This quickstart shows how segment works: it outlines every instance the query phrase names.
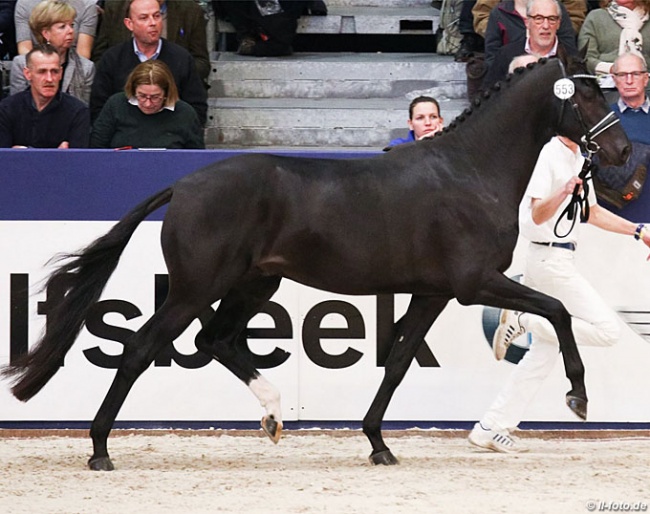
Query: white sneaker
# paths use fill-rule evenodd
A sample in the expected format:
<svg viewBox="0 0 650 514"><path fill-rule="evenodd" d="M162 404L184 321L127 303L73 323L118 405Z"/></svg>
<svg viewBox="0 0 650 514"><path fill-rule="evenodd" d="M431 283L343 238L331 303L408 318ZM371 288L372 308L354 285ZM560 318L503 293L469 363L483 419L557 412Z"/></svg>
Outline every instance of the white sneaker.
<svg viewBox="0 0 650 514"><path fill-rule="evenodd" d="M501 312L499 325L493 336L492 347L495 358L500 361L504 358L509 347L514 340L526 332L526 330L521 324L520 319L523 313L504 309Z"/></svg>
<svg viewBox="0 0 650 514"><path fill-rule="evenodd" d="M518 453L527 451L518 441L507 432L498 432L494 430L484 428L480 423L476 423L468 438L469 442L474 445L479 447L497 452L506 453Z"/></svg>

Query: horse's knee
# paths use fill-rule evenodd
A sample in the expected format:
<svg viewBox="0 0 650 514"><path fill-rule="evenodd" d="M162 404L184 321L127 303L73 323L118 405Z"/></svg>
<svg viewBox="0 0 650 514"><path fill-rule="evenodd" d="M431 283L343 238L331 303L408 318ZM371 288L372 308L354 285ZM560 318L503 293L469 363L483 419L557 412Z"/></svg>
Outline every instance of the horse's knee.
<svg viewBox="0 0 650 514"><path fill-rule="evenodd" d="M548 319L554 327L565 328L571 329L571 316L568 311L560 301L552 297L548 311L549 311Z"/></svg>
<svg viewBox="0 0 650 514"><path fill-rule="evenodd" d="M118 374L130 380L135 380L148 368L152 360L142 351L130 345L126 345L119 365Z"/></svg>

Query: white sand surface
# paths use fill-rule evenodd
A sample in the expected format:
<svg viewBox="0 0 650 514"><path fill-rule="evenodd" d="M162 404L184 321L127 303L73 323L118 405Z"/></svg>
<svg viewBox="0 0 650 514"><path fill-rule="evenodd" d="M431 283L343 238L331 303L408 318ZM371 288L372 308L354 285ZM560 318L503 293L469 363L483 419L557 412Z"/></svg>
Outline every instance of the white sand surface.
<svg viewBox="0 0 650 514"><path fill-rule="evenodd" d="M397 467L374 466L368 463L369 444L361 432L292 434L288 431L276 446L257 433L204 435L171 434L157 435L111 435L108 448L116 468L114 472L92 472L85 466L92 449L89 437L0 437L0 512L7 514L144 513L344 513L348 514L439 513L547 513L560 514L615 511L647 511L650 505L650 437L566 438L528 436L521 440L530 450L525 454L507 455L480 450L470 445L464 435L416 432L396 435L385 434L387 443L402 463Z"/></svg>

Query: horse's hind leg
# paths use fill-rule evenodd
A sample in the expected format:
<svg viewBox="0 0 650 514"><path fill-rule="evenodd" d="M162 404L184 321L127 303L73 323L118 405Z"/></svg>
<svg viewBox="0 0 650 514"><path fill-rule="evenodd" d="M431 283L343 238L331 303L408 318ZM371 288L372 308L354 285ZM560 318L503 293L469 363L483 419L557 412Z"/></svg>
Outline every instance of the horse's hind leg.
<svg viewBox="0 0 650 514"><path fill-rule="evenodd" d="M279 391L259 373L248 356L238 349L239 336L245 329L250 319L256 314L278 289L282 277L269 276L255 278L233 288L222 300L214 315L196 337L195 342L198 349L216 359L247 385L258 399L266 412L261 424L263 429L272 441L277 443L281 435L282 421Z"/></svg>
<svg viewBox="0 0 650 514"><path fill-rule="evenodd" d="M88 462L90 469L100 471L110 471L114 469L107 450L107 440L115 420L128 394L138 377L147 369L161 349L172 342L181 334L198 314L198 310L191 305L184 303L177 303L173 305L168 298L140 330L134 334L125 346L120 364L111 386L91 425L90 433L93 443L93 454Z"/></svg>
<svg viewBox="0 0 650 514"><path fill-rule="evenodd" d="M385 365L385 373L379 389L370 408L363 421L363 431L368 438L372 446L372 452L369 458L373 464L383 464L388 465L399 464L397 460L386 445L381 434L381 424L392 396L404 377L424 337L435 320L448 303L450 298L413 296L406 314L397 323L395 337L391 350Z"/></svg>

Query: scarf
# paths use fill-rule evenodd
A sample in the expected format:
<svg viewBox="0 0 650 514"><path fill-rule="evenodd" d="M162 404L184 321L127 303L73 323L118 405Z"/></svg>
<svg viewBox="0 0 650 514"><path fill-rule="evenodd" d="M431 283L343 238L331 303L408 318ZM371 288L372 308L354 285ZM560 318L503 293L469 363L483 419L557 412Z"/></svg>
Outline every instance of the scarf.
<svg viewBox="0 0 650 514"><path fill-rule="evenodd" d="M615 22L620 25L622 29L620 37L619 48L619 55L626 53L633 53L639 55L643 55L643 40L640 31L646 21L649 19L649 15L642 8L637 7L633 10L620 6L614 0L608 5L607 10Z"/></svg>

